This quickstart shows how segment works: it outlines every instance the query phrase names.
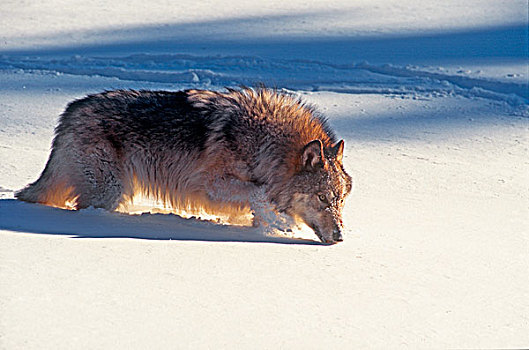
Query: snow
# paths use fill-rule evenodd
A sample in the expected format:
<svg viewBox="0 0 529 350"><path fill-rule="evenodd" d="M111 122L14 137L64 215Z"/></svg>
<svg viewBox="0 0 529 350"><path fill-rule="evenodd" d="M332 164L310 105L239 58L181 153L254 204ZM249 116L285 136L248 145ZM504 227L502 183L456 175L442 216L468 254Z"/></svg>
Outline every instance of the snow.
<svg viewBox="0 0 529 350"><path fill-rule="evenodd" d="M268 1L260 7L251 2L179 1L77 2L66 0L23 2L7 0L0 2L0 286L0 348L324 348L526 348L529 343L529 235L529 120L527 6L526 1L325 1ZM107 89L125 88L144 89L222 88L261 81L294 92L318 107L345 143L345 165L356 184L344 210L345 242L331 246L321 245L306 227L274 236L270 231L161 214L128 215L95 209L69 211L15 201L12 193L38 177L47 159L57 117L70 100Z"/></svg>

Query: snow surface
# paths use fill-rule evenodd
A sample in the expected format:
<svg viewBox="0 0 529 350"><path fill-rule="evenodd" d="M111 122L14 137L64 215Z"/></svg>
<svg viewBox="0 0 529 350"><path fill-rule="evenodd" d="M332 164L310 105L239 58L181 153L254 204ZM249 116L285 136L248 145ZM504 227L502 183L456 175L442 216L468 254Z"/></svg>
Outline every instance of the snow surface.
<svg viewBox="0 0 529 350"><path fill-rule="evenodd" d="M244 1L123 2L51 0L35 2L5 0L0 3L0 339L1 349L146 348L523 348L529 347L529 122L527 1L462 1L268 1L262 5ZM345 209L346 241L332 246L321 245L308 229L273 235L251 227L229 226L164 214L127 215L91 209L75 212L15 201L12 193L38 177L47 159L57 117L70 100L107 89L123 88L175 90L192 87L218 89L261 81L293 92L319 107L346 145L344 164L356 183Z"/></svg>

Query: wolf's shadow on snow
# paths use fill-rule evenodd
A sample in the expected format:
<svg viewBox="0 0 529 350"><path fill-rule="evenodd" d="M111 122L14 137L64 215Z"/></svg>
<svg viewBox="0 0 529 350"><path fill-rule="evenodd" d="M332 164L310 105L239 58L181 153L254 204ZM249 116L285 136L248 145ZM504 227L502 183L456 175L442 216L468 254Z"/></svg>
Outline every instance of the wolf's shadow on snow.
<svg viewBox="0 0 529 350"><path fill-rule="evenodd" d="M90 209L74 211L60 209L38 204L27 203L12 199L2 199L0 203L0 230L7 230L28 233L62 235L71 236L75 238L132 238L137 239L191 241L222 242L241 242L316 245L323 245L319 242L305 239L271 236L264 234L262 229L249 227L223 225L191 218L185 219L173 214L152 214L130 215L106 211L102 209Z"/></svg>

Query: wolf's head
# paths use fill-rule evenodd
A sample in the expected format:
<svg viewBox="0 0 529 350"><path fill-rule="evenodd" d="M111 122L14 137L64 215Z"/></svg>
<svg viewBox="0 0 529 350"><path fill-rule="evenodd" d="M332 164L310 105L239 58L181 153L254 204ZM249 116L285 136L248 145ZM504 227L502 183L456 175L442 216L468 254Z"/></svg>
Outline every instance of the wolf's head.
<svg viewBox="0 0 529 350"><path fill-rule="evenodd" d="M325 148L320 140L313 140L304 147L301 153L301 169L292 179L290 186L290 202L284 212L303 221L312 228L323 243L335 243L343 240L342 233L342 213L345 197L352 191L352 179L345 171L342 163L344 144L343 139L330 147Z"/></svg>

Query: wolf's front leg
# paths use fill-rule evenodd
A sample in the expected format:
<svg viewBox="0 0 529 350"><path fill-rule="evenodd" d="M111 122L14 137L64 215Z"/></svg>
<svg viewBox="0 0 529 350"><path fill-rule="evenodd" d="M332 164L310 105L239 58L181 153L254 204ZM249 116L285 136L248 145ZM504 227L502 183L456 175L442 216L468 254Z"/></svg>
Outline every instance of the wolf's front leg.
<svg viewBox="0 0 529 350"><path fill-rule="evenodd" d="M244 181L232 177L228 178L216 178L209 183L206 190L209 199L213 201L220 202L243 204L248 204L253 194L257 191L259 187L248 181Z"/></svg>
<svg viewBox="0 0 529 350"><path fill-rule="evenodd" d="M229 204L248 206L254 216L252 222L254 226L259 226L269 221L270 212L274 211L267 197L266 191L264 186L259 186L249 181L240 180L232 177L227 178L216 178L209 183L207 190L207 194L210 200L217 202L223 202Z"/></svg>

